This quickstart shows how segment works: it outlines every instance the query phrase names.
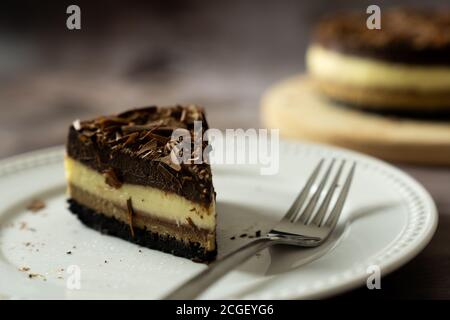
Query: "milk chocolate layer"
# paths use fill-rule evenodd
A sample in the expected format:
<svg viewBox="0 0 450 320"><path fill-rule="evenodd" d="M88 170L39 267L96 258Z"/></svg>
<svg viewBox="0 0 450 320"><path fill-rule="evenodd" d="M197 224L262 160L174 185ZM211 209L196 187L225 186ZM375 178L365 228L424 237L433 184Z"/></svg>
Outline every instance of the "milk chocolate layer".
<svg viewBox="0 0 450 320"><path fill-rule="evenodd" d="M371 88L364 87L360 88L356 86L338 84L338 83L323 81L317 81L316 84L318 89L326 96L332 100L339 102L343 104L361 109L411 118L433 119L443 121L450 119L450 90L432 91L424 91L397 89Z"/></svg>

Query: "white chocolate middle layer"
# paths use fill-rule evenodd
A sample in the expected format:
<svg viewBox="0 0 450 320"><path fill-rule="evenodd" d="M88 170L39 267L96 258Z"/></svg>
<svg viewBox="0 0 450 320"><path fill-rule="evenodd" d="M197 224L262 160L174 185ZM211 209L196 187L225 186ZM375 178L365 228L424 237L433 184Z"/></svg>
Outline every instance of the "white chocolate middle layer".
<svg viewBox="0 0 450 320"><path fill-rule="evenodd" d="M307 68L314 78L318 79L351 86L387 89L415 90L420 91L431 91L450 90L450 67L442 66L426 66L410 65L386 62L379 60L349 55L326 49L318 45L313 45L307 49L306 60Z"/></svg>
<svg viewBox="0 0 450 320"><path fill-rule="evenodd" d="M69 183L74 185L93 195L120 205L125 206L128 199L132 199L133 209L153 216L180 224L187 224L189 219L198 227L204 229L211 230L215 229L216 222L215 206L214 202L207 208L186 199L178 195L147 186L129 184L125 183L121 187L117 189L110 186L105 182L105 178L102 174L71 158L66 155L65 162L66 177Z"/></svg>

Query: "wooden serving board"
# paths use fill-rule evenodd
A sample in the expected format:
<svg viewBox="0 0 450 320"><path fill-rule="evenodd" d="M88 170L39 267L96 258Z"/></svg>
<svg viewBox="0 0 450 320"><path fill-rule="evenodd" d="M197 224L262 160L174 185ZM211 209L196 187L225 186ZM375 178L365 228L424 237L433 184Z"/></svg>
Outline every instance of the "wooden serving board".
<svg viewBox="0 0 450 320"><path fill-rule="evenodd" d="M270 128L279 128L281 135L287 138L293 138L307 140L340 146L364 152L386 160L400 162L439 165L450 165L450 121L432 121L403 119L379 115L340 106L319 95L315 89L313 82L306 75L300 75L281 82L270 88L264 95L261 103L263 124Z"/></svg>

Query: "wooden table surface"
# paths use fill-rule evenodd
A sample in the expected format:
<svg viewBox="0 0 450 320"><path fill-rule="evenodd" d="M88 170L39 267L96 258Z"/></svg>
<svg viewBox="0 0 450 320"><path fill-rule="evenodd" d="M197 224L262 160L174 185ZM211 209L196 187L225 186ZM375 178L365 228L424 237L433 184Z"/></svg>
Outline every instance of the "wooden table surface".
<svg viewBox="0 0 450 320"><path fill-rule="evenodd" d="M46 5L43 16L32 15L32 9L14 6L9 9L18 16L31 19L31 25L19 28L11 18L8 29L0 28L2 39L0 54L0 116L0 158L27 151L64 143L67 127L75 118L87 118L95 115L113 113L128 107L152 104L195 103L206 106L211 125L220 129L260 127L258 105L261 94L269 86L280 79L302 71L304 51L312 25L318 16L341 5L352 6L364 11L365 1L315 1L308 4L287 0L282 7L275 1L235 1L215 3L193 1L188 3L174 0L167 5L136 5L127 8L125 17L120 9L91 6L85 1L80 1L84 18L81 32L69 32L65 28L64 8ZM408 264L382 280L382 290L357 289L338 298L411 298L450 299L450 236L450 168L441 168L401 165L399 167L420 181L433 197L438 207L440 220L436 234L427 248Z"/></svg>

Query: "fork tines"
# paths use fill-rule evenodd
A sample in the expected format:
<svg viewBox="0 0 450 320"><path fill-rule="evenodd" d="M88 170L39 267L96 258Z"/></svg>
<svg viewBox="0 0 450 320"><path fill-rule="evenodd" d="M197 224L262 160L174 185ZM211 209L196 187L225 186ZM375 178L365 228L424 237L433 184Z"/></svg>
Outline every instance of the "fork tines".
<svg viewBox="0 0 450 320"><path fill-rule="evenodd" d="M325 188L330 177L337 159L332 159L321 179L316 190L312 192L313 187L319 175L325 161L322 158L308 179L303 189L290 208L286 216L289 221L293 223L299 222L306 225L314 225L318 227L334 227L338 220L348 193L355 170L356 163L354 162L347 174L347 176L333 207L328 215L327 214L335 192L339 185L339 181L347 160L341 160L340 164L337 170L334 174L331 184ZM319 209L315 210L319 203Z"/></svg>

